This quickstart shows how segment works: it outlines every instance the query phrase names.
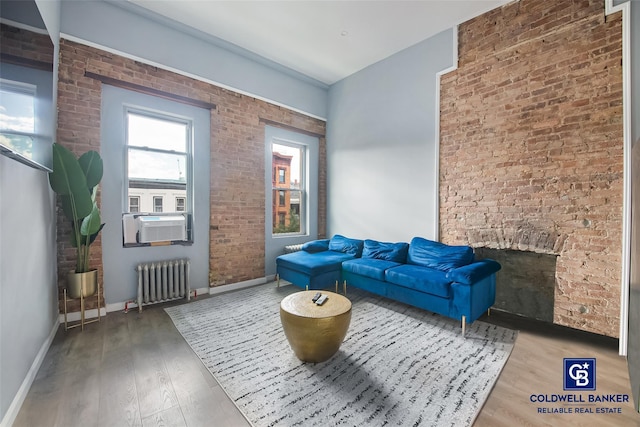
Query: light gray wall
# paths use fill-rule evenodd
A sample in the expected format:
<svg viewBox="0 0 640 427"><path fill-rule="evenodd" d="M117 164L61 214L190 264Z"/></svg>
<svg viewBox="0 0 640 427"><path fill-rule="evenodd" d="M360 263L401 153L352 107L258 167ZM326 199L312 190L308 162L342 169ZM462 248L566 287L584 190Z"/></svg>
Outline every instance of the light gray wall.
<svg viewBox="0 0 640 427"><path fill-rule="evenodd" d="M32 369L44 351L58 320L57 269L55 205L55 196L49 186L47 173L27 166L0 155L0 419L5 426L17 413L22 396L17 394L25 380L35 373ZM60 4L58 0L47 1L45 9L41 10L42 19L49 29L56 52L60 43L54 29L59 26ZM54 54L54 70L58 69L58 56ZM55 112L56 97L53 96L53 108ZM57 72L54 71L53 81L57 81ZM39 0L35 4L44 3Z"/></svg>
<svg viewBox="0 0 640 427"><path fill-rule="evenodd" d="M435 134L436 122L436 73L453 65L454 30L447 30L371 66L331 86L329 92L329 114L327 124L328 236L337 233L351 237L395 241L409 241L414 235L433 239L436 226L437 179Z"/></svg>
<svg viewBox="0 0 640 427"><path fill-rule="evenodd" d="M631 196L632 200L631 239L630 285L629 308L627 361L628 365L631 387L636 409L640 404L640 266L638 262L640 255L640 3L630 0L631 15L630 19L631 25L631 83L632 96L631 101L631 140L634 145L632 151Z"/></svg>
<svg viewBox="0 0 640 427"><path fill-rule="evenodd" d="M42 347L46 342L58 320L58 310L57 303L55 205L54 195L49 188L47 173L17 162L4 156L0 156L0 419L3 419Z"/></svg>
<svg viewBox="0 0 640 427"><path fill-rule="evenodd" d="M54 46L54 54L53 81L52 98L54 101L54 107L57 103L57 96L58 68L60 44L60 25L61 5L60 0L35 0L37 7ZM55 135L57 128L57 108L53 108L53 127L52 134Z"/></svg>
<svg viewBox="0 0 640 427"><path fill-rule="evenodd" d="M68 35L129 55L139 58L228 87L237 91L250 94L321 118L327 118L327 90L326 85L264 60L259 62L213 44L213 38L200 33L197 38L194 30L179 31L174 28L181 28L177 23L166 20L163 24L127 10L138 10L135 6L120 2L85 1L63 0L61 33Z"/></svg>
<svg viewBox="0 0 640 427"><path fill-rule="evenodd" d="M134 269L138 263L189 257L191 264L191 288L208 288L209 251L210 173L210 111L102 84L101 153L105 167L103 179L101 183L101 208L102 220L106 224L102 234L105 302L111 304L124 302L134 299L137 295L137 276ZM193 171L194 217L194 242L190 245L179 245L148 247L123 248L122 225L122 214L125 210L124 184L125 180L125 140L124 103L131 106L138 106L194 119Z"/></svg>

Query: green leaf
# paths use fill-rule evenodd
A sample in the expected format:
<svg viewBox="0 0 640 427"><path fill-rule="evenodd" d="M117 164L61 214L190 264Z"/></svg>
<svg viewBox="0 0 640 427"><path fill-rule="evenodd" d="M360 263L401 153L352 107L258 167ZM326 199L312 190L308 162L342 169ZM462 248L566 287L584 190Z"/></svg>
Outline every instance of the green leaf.
<svg viewBox="0 0 640 427"><path fill-rule="evenodd" d="M90 236L98 232L101 228L101 221L100 212L97 206L94 203L91 213L85 217L81 224L80 233L83 237L83 240L85 240L86 236Z"/></svg>
<svg viewBox="0 0 640 427"><path fill-rule="evenodd" d="M81 227L81 223L80 221L74 226L72 221L72 227L75 231L71 233L69 237L72 247L77 248L79 247L78 243L76 239L80 239L82 242L82 237L79 232L75 232L76 230L79 231L80 225Z"/></svg>
<svg viewBox="0 0 640 427"><path fill-rule="evenodd" d="M99 154L95 151L89 151L80 156L78 161L83 172L86 178L86 183L88 188L91 189L99 183L103 175L103 162Z"/></svg>
<svg viewBox="0 0 640 427"><path fill-rule="evenodd" d="M52 189L57 193L62 196L63 210L68 219L72 221L78 221L91 213L93 206L91 195L88 191L86 177L78 161L73 153L56 142L53 146L53 170L49 175L49 181Z"/></svg>
<svg viewBox="0 0 640 427"><path fill-rule="evenodd" d="M104 223L102 224L101 224L98 231L90 236L90 239L89 244L92 244L95 240L97 237L99 233L103 228L105 225L105 223Z"/></svg>
<svg viewBox="0 0 640 427"><path fill-rule="evenodd" d="M84 191L88 188L85 175L79 163L74 154L64 147L54 142L53 147L53 170L49 175L49 181L52 188L56 193L63 195L69 195L76 192Z"/></svg>
<svg viewBox="0 0 640 427"><path fill-rule="evenodd" d="M78 220L82 220L86 216L90 215L93 209L93 203L90 196L87 195L86 197L81 195L77 197L70 195L62 195L61 198L63 211L68 220L74 221L73 206L75 204L76 215Z"/></svg>

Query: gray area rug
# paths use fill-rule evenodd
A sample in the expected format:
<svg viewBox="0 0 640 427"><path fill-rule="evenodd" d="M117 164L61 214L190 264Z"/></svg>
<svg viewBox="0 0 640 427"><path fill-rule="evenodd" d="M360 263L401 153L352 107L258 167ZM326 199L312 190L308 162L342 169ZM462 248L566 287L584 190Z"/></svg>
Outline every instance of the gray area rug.
<svg viewBox="0 0 640 427"><path fill-rule="evenodd" d="M293 286L276 288L274 283L219 295L166 309L179 331L242 412L254 426L468 426L472 424L489 394L512 350L518 332L477 321L467 327L466 339L462 337L459 322L355 289L347 290L353 305L351 325L340 350L327 362L316 364L300 362L290 348L281 326L279 315L279 303L286 295L299 290Z"/></svg>

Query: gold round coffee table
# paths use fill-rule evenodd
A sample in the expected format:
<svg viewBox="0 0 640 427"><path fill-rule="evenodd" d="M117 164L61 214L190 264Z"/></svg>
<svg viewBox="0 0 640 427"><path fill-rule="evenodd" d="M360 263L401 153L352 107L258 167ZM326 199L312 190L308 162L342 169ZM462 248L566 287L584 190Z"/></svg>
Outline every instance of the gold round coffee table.
<svg viewBox="0 0 640 427"><path fill-rule="evenodd" d="M280 316L285 335L296 356L302 361L316 363L325 361L332 357L338 350L346 335L351 319L351 302L345 297L336 293L318 290L297 292L284 298L280 306ZM318 291L329 298L320 306L311 300Z"/></svg>

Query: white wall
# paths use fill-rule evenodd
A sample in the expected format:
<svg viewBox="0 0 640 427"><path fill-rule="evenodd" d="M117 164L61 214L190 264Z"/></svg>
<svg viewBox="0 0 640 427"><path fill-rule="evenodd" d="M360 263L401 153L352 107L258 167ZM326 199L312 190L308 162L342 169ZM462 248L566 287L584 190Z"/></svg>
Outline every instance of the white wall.
<svg viewBox="0 0 640 427"><path fill-rule="evenodd" d="M337 233L351 237L393 241L409 241L414 235L434 239L437 228L436 204L437 200L436 139L436 73L453 65L455 36L453 29L445 31L373 65L331 86L329 92L329 112L327 125L328 201L328 236Z"/></svg>

